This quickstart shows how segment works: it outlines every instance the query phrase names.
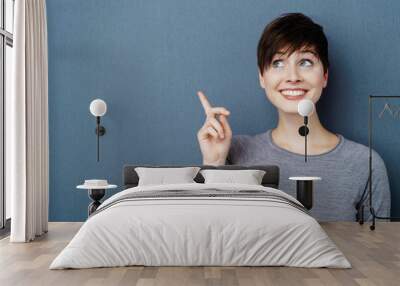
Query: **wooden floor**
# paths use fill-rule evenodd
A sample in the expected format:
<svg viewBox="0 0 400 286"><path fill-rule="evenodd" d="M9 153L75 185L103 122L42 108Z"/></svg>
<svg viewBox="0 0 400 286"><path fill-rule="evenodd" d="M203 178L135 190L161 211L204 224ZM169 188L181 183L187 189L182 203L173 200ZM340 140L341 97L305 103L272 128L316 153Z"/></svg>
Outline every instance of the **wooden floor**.
<svg viewBox="0 0 400 286"><path fill-rule="evenodd" d="M377 229L373 232L369 230L368 225L361 226L355 223L327 223L322 225L329 235L343 252L352 264L353 268L348 270L336 269L315 269L280 267L129 267L76 270L48 270L49 264L79 229L82 223L50 223L48 234L32 243L10 244L8 237L0 241L0 286L30 285L66 285L70 286L79 285L138 285L142 286L159 285L175 286L184 285L253 285L257 286L266 285L389 285L400 285L400 223L386 223L382 222L377 224Z"/></svg>

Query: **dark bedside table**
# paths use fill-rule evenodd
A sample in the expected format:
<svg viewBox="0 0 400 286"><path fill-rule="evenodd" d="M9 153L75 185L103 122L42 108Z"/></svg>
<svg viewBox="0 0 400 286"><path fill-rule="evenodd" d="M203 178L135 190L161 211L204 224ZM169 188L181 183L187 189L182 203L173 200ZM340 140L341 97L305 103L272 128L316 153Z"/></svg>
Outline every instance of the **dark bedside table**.
<svg viewBox="0 0 400 286"><path fill-rule="evenodd" d="M88 218L93 212L97 211L96 210L101 204L100 200L103 198L107 189L113 189L117 187L117 185L111 185L99 186L91 185L83 184L85 185L80 185L75 188L80 189L85 189L88 191L88 195L92 200L88 207Z"/></svg>
<svg viewBox="0 0 400 286"><path fill-rule="evenodd" d="M310 210L313 206L313 181L320 180L322 179L319 177L290 177L289 180L293 180L296 181L296 196L297 200L303 204L306 209Z"/></svg>

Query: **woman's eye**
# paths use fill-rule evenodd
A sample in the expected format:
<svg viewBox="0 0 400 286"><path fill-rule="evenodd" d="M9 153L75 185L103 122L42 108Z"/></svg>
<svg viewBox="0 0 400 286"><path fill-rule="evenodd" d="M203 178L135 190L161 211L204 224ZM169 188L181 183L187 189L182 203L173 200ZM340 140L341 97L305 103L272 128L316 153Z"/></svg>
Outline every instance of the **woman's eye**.
<svg viewBox="0 0 400 286"><path fill-rule="evenodd" d="M272 66L275 67L282 67L283 65L283 64L282 60L275 60L274 62L273 60Z"/></svg>
<svg viewBox="0 0 400 286"><path fill-rule="evenodd" d="M301 59L301 65L304 66L312 66L313 64L313 62L312 61L307 59L303 59L302 61Z"/></svg>

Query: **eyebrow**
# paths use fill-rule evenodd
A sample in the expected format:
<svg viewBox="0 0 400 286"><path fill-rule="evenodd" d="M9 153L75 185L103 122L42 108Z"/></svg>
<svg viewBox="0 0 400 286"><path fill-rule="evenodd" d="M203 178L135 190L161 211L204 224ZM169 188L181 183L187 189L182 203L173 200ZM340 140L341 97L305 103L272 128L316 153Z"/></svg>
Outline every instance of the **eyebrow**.
<svg viewBox="0 0 400 286"><path fill-rule="evenodd" d="M315 56L317 56L317 53L313 50L302 50L301 53L311 53Z"/></svg>
<svg viewBox="0 0 400 286"><path fill-rule="evenodd" d="M312 50L302 50L298 52L303 54L307 53L311 53L315 56L318 57L318 56L316 52ZM274 54L277 54L284 55L287 53L279 52L279 51Z"/></svg>

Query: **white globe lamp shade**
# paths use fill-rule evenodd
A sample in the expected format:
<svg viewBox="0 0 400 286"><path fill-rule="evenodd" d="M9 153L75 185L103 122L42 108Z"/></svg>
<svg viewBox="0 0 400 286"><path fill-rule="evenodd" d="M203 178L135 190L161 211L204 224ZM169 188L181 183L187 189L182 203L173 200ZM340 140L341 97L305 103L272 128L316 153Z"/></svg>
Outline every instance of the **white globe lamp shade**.
<svg viewBox="0 0 400 286"><path fill-rule="evenodd" d="M107 106L105 102L106 101L104 101L100 99L94 99L90 104L90 111L94 116L99 117L103 116L106 112L107 110Z"/></svg>
<svg viewBox="0 0 400 286"><path fill-rule="evenodd" d="M298 105L298 112L301 116L306 117L304 116L309 116L314 110L314 104L311 100L307 99L304 99L300 101Z"/></svg>

